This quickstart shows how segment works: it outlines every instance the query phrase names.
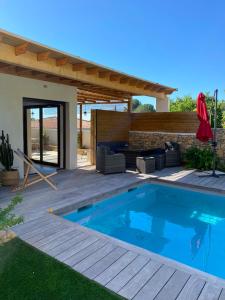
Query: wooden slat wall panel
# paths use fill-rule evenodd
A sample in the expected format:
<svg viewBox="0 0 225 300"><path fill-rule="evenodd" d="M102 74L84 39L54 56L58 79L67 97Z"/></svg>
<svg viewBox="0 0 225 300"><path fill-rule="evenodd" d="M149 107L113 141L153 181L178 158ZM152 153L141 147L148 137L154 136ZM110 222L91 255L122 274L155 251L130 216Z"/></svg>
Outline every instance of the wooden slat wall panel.
<svg viewBox="0 0 225 300"><path fill-rule="evenodd" d="M91 164L95 164L96 162L96 110L91 110Z"/></svg>
<svg viewBox="0 0 225 300"><path fill-rule="evenodd" d="M97 137L97 142L114 142L123 141L128 142L129 137L130 123L130 113L126 112L107 111L101 110L96 110L96 123L97 129L96 133Z"/></svg>
<svg viewBox="0 0 225 300"><path fill-rule="evenodd" d="M129 131L150 131L182 133L192 133L196 132L199 125L199 121L195 112L170 112L140 113L118 112L114 111L98 110L92 110L91 115L91 147L92 151L91 160L92 164L95 164L96 158L96 144L99 142L118 142L120 141L129 142Z"/></svg>
<svg viewBox="0 0 225 300"><path fill-rule="evenodd" d="M131 113L131 124L130 131L155 131L172 132L187 133L191 133L196 132L199 125L199 123L196 112L154 112L150 113Z"/></svg>

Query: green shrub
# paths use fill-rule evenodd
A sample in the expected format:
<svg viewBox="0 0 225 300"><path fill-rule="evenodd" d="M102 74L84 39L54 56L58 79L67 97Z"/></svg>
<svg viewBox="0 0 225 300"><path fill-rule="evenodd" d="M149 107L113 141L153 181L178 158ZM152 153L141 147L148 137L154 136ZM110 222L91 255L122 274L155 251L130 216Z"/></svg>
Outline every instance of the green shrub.
<svg viewBox="0 0 225 300"><path fill-rule="evenodd" d="M3 230L3 231L8 229L13 226L22 222L23 222L23 218L22 217L18 217L14 214L12 212L17 204L21 203L22 201L22 197L18 195L13 198L12 199L8 206L4 207L6 208L1 208L0 206L0 231Z"/></svg>
<svg viewBox="0 0 225 300"><path fill-rule="evenodd" d="M188 149L187 149L184 155L184 159L186 166L190 168L194 168L200 170L208 170L212 169L213 153L211 148L208 148L200 149L196 147L192 147Z"/></svg>
<svg viewBox="0 0 225 300"><path fill-rule="evenodd" d="M225 172L225 162L221 160L220 160L217 165L217 170L224 172Z"/></svg>

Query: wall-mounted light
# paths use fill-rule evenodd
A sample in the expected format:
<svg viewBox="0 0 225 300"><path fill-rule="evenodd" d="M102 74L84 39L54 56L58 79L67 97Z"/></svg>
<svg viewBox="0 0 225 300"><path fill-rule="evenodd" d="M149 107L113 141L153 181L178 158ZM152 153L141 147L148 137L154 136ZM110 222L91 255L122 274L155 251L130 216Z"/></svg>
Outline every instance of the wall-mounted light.
<svg viewBox="0 0 225 300"><path fill-rule="evenodd" d="M82 113L86 116L87 115L86 104L84 108L84 113Z"/></svg>

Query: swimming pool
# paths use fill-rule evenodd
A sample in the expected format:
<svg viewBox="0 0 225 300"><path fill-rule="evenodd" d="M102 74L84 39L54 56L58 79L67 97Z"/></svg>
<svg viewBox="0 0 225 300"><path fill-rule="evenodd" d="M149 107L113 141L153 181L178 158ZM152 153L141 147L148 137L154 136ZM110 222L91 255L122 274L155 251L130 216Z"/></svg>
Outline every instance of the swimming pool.
<svg viewBox="0 0 225 300"><path fill-rule="evenodd" d="M225 260L225 197L215 194L198 192L183 188L165 185L156 183L157 184L145 184L121 194L117 195L88 207L83 208L64 216L65 219L75 222L87 227L143 248L164 256L186 264L225 279L225 270L222 266Z"/></svg>

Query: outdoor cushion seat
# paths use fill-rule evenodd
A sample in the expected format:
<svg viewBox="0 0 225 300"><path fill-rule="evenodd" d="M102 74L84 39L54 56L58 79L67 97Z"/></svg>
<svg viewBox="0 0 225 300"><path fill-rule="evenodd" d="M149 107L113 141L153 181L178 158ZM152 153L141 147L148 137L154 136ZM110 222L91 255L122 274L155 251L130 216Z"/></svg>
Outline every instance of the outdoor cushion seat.
<svg viewBox="0 0 225 300"><path fill-rule="evenodd" d="M141 174L142 173L146 174L151 173L155 171L155 157L138 157L136 158L136 162L137 172L138 170Z"/></svg>
<svg viewBox="0 0 225 300"><path fill-rule="evenodd" d="M180 147L178 143L173 142L169 142L165 143L165 145L166 150L165 151L165 166L168 167L172 167L179 166L181 164L181 160Z"/></svg>
<svg viewBox="0 0 225 300"><path fill-rule="evenodd" d="M165 166L165 153L161 154L157 154L153 155L155 158L155 169L158 170L162 170Z"/></svg>
<svg viewBox="0 0 225 300"><path fill-rule="evenodd" d="M97 143L97 147L101 146L105 146L109 148L111 148L109 149L115 153L120 153L120 149L122 149L127 148L129 144L125 141L115 141L113 142L99 142Z"/></svg>
<svg viewBox="0 0 225 300"><path fill-rule="evenodd" d="M96 170L104 174L121 173L125 172L126 170L125 161L125 157L123 154L119 153L113 153L108 146L98 146L97 149L96 166Z"/></svg>

